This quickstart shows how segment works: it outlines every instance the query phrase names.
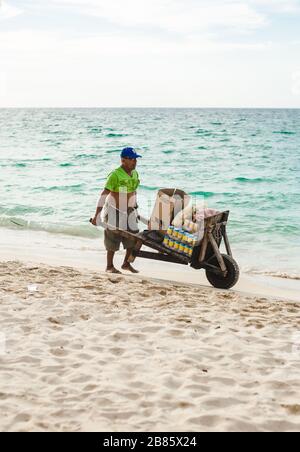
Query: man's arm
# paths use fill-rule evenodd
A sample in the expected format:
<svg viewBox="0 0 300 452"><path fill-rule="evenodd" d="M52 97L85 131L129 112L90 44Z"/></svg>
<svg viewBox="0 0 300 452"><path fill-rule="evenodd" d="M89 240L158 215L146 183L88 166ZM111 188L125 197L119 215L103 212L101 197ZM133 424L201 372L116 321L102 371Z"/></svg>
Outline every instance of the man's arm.
<svg viewBox="0 0 300 452"><path fill-rule="evenodd" d="M107 189L104 189L102 192L98 201L97 207L95 215L93 219L91 219L91 223L95 226L97 226L97 219L103 208L107 197L111 192Z"/></svg>

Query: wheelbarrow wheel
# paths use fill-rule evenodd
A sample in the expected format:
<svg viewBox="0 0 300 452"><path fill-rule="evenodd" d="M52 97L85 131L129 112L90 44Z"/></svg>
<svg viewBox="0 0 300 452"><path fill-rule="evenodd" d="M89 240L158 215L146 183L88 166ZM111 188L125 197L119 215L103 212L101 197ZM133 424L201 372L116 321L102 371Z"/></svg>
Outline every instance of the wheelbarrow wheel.
<svg viewBox="0 0 300 452"><path fill-rule="evenodd" d="M212 270L206 269L206 276L211 285L216 288L225 289L229 289L236 285L238 281L239 277L239 268L237 263L231 256L223 254L222 256L227 269L227 275L225 276L218 274L214 273ZM215 256L208 262L212 265L219 267L219 264L217 259Z"/></svg>

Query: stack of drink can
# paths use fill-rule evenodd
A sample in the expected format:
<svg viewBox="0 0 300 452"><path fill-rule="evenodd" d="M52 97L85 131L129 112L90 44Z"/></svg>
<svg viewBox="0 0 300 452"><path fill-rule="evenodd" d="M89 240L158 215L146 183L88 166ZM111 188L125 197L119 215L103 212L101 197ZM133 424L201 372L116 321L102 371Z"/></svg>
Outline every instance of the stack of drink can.
<svg viewBox="0 0 300 452"><path fill-rule="evenodd" d="M197 242L197 237L193 234L192 234L185 230L180 228L176 228L173 226L169 226L167 233L164 238L163 245L172 250L176 251L189 257L192 257L193 249Z"/></svg>

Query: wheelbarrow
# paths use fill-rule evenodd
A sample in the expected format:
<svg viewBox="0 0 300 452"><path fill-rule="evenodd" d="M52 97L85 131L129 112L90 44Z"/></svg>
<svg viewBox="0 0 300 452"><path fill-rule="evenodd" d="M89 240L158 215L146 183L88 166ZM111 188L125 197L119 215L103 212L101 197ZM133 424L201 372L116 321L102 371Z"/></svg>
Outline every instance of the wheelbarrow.
<svg viewBox="0 0 300 452"><path fill-rule="evenodd" d="M203 227L203 236L201 240L194 248L191 256L185 255L173 249L166 247L163 242L166 231L157 216L157 211L154 215L154 220L159 223L159 227L155 228L147 229L141 232L132 232L122 229L117 229L105 222L99 222L98 226L115 229L116 233L127 238L134 238L135 242L129 262L133 263L137 257L142 258L174 263L183 265L187 265L196 270L204 269L209 282L213 287L221 289L229 289L237 284L239 277L239 267L233 257L226 229L230 211L225 211L205 219ZM183 191L175 189L164 189L159 192L174 193L182 199L187 195ZM138 220L149 227L149 224L153 224L153 213L152 215L152 221L144 218L140 215L137 216ZM174 218L174 212L172 210L168 222L170 225ZM223 241L227 254L221 252L220 247ZM142 247L150 248L152 251L142 249Z"/></svg>

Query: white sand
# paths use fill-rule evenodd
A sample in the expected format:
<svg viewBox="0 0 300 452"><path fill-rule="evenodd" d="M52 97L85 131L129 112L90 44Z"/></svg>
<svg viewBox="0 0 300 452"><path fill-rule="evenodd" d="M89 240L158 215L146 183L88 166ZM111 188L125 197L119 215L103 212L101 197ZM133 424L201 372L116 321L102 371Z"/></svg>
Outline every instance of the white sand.
<svg viewBox="0 0 300 452"><path fill-rule="evenodd" d="M237 291L224 292L201 286L195 287L165 282L152 282L142 276L109 276L88 270L13 262L3 262L0 266L0 430L5 431L201 431L300 431L300 319L298 303L283 301L278 297L271 299L260 296L242 293L243 286ZM168 279L170 275L179 282L192 274L199 277L200 273L176 265L177 273L166 263L164 267L153 265L152 272ZM23 256L25 261L41 262L45 260L77 263L76 256L63 254L50 257L45 249L35 253L30 250L30 259ZM80 262L81 267L96 267L98 254L85 250L92 258ZM14 255L18 257L27 252L16 247ZM291 298L290 293L281 285L279 291ZM2 249L2 260L8 256L8 250ZM277 288L271 288L272 296L276 295ZM151 272L148 266L143 274Z"/></svg>
<svg viewBox="0 0 300 452"><path fill-rule="evenodd" d="M1 260L18 260L37 264L42 263L49 265L59 266L64 265L83 270L103 271L105 267L105 251L103 247L103 240L93 240L74 237L59 236L52 234L22 230L0 230L0 252ZM233 289L241 294L248 293L267 297L271 297L300 302L300 280L283 279L258 275L253 275L242 273L239 282ZM207 281L203 270L197 271L186 266L140 259L134 264L141 272L142 277L175 281L179 283L199 285L206 287L211 287ZM120 268L124 253L120 252L116 257L116 265Z"/></svg>

